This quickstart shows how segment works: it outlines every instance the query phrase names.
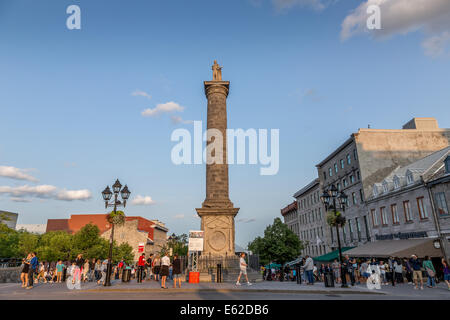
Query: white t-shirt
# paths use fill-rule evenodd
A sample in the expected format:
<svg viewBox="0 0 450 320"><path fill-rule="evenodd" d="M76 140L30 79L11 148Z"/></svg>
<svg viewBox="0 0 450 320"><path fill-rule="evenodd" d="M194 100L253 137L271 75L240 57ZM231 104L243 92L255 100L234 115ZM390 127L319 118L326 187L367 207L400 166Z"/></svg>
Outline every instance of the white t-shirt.
<svg viewBox="0 0 450 320"><path fill-rule="evenodd" d="M170 258L167 256L165 256L161 258L161 265L164 266L169 266L170 264Z"/></svg>
<svg viewBox="0 0 450 320"><path fill-rule="evenodd" d="M241 257L240 260L240 269L245 270L246 270L246 264L245 259Z"/></svg>

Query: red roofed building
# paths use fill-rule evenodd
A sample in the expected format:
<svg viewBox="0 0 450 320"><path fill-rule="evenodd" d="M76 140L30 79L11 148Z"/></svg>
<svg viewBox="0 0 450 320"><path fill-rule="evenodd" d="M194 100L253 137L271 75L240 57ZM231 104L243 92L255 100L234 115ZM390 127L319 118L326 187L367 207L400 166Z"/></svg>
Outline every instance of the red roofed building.
<svg viewBox="0 0 450 320"><path fill-rule="evenodd" d="M114 238L119 245L125 242L129 244L133 249L135 260L138 260L140 253L138 251L139 246L143 244L146 255L153 253L159 252L161 247L165 245L167 237L168 230L163 223L157 220L150 220L137 216L126 217L124 225L115 227ZM80 214L76 215L71 215L70 219L48 219L46 232L55 231L65 231L72 234L77 232L83 227L88 224L94 224L100 229L100 233L103 238L109 239L110 235L111 226L107 219L107 214Z"/></svg>

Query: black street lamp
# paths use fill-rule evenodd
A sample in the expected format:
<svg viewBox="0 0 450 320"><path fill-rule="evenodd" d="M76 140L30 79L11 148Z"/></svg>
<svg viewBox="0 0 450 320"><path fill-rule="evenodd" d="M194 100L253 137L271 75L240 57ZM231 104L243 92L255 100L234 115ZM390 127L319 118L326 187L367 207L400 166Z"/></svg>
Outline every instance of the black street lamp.
<svg viewBox="0 0 450 320"><path fill-rule="evenodd" d="M337 237L339 253L339 262L341 266L341 275L342 283L341 287L347 288L348 287L346 279L346 272L344 273L342 253L339 231L339 225L343 225L345 223L345 219L342 215L338 216L338 209L342 209L343 212L345 212L345 207L347 203L347 196L342 190L339 194L339 191L333 183L326 192L325 190L321 197L320 197L325 206L326 211L332 209L334 213L336 221L335 222Z"/></svg>
<svg viewBox="0 0 450 320"><path fill-rule="evenodd" d="M102 193L102 196L105 202L105 208L114 207L114 217L117 213L117 207L122 205L125 209L127 199L128 199L131 193L126 185L123 189L118 179L112 186L114 194L114 199L112 203L109 202L113 194L108 185ZM110 237L110 242L107 272L105 281L104 286L111 286L110 278L112 271L112 255L113 247L114 229L115 223L111 223L112 225ZM122 200L123 198L123 204L118 198L120 192Z"/></svg>

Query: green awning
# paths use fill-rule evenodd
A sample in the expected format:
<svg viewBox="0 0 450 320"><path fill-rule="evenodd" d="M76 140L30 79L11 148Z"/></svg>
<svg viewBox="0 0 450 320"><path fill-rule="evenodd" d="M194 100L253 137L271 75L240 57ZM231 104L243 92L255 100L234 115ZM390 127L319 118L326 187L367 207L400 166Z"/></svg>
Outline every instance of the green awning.
<svg viewBox="0 0 450 320"><path fill-rule="evenodd" d="M314 261L326 262L330 262L336 260L334 259L339 259L339 250L335 250L333 251L321 256L313 258ZM343 252L344 252L353 248L355 247L344 247L340 250Z"/></svg>

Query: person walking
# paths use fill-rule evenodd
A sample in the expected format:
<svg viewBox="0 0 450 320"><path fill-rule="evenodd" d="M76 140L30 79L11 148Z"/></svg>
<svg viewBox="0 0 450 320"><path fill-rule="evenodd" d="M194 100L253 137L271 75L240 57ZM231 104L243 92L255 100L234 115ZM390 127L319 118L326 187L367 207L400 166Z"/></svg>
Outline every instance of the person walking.
<svg viewBox="0 0 450 320"><path fill-rule="evenodd" d="M32 289L34 284L34 274L38 272L39 263L35 252L32 252L31 254L30 267L28 273L28 287L27 285L26 289Z"/></svg>
<svg viewBox="0 0 450 320"><path fill-rule="evenodd" d="M145 253L142 253L140 257L139 256L138 264L138 268L137 281L138 283L142 283L142 281L144 273L145 263L146 265Z"/></svg>
<svg viewBox="0 0 450 320"><path fill-rule="evenodd" d="M155 258L154 258L152 262L153 272L155 276L155 280L159 282L159 275L161 267L161 261L160 256L158 253Z"/></svg>
<svg viewBox="0 0 450 320"><path fill-rule="evenodd" d="M435 279L436 271L431 260L428 256L425 256L425 260L423 261L422 266L425 270L427 274L428 279L427 280L427 287L429 288L433 288L436 286L435 283Z"/></svg>
<svg viewBox="0 0 450 320"><path fill-rule="evenodd" d="M246 279L248 285L250 286L251 284L248 279L247 272L247 266L248 266L245 260L245 254L243 251L240 255L239 266L240 264L240 272L237 280L236 285L241 285L240 280L242 275L244 275Z"/></svg>
<svg viewBox="0 0 450 320"><path fill-rule="evenodd" d="M337 284L341 283L341 272L340 263L339 263L336 258L332 264L333 274Z"/></svg>
<svg viewBox="0 0 450 320"><path fill-rule="evenodd" d="M395 268L394 264L396 261L397 260L393 257L389 257L388 261L389 271L389 279L391 282L393 287L394 286L395 286L396 279L395 276Z"/></svg>
<svg viewBox="0 0 450 320"><path fill-rule="evenodd" d="M166 280L169 275L170 258L168 256L168 252L165 252L164 256L161 259L161 268L160 272L161 278L161 288L168 289L166 285Z"/></svg>
<svg viewBox="0 0 450 320"><path fill-rule="evenodd" d="M444 257L442 260L442 264L444 277L444 281L447 285L448 286L448 290L450 290L450 268L448 262L447 262Z"/></svg>
<svg viewBox="0 0 450 320"><path fill-rule="evenodd" d="M174 259L172 263L172 268L173 282L173 286L175 289L178 281L179 284L179 288L181 288L181 273L182 275L181 268L181 261L176 253L174 256Z"/></svg>
<svg viewBox="0 0 450 320"><path fill-rule="evenodd" d="M410 264L407 258L403 258L403 265L405 269L405 276L407 280L408 284L412 284L412 269Z"/></svg>
<svg viewBox="0 0 450 320"><path fill-rule="evenodd" d="M396 284L403 283L403 266L400 260L399 259L395 259L393 263L393 267L395 282L398 283Z"/></svg>
<svg viewBox="0 0 450 320"><path fill-rule="evenodd" d="M90 269L90 264L88 259L86 259L83 266L83 282L87 282L88 281L88 277Z"/></svg>
<svg viewBox="0 0 450 320"><path fill-rule="evenodd" d="M413 278L415 285L415 289L418 289L418 285L419 279L421 285L420 289L423 290L423 280L421 266L420 262L417 256L413 254L410 260L410 264L412 268L413 272Z"/></svg>
<svg viewBox="0 0 450 320"><path fill-rule="evenodd" d="M353 260L350 259L348 255L346 255L345 258L345 264L347 267L347 272L349 275L350 280L351 284L351 286L354 286L355 284L355 272L353 264Z"/></svg>
<svg viewBox="0 0 450 320"><path fill-rule="evenodd" d="M22 269L20 278L22 282L22 288L24 288L28 286L28 275L30 267L31 254L29 253L26 258L23 259L22 264Z"/></svg>
<svg viewBox="0 0 450 320"><path fill-rule="evenodd" d="M313 259L308 255L306 255L306 259L305 261L304 268L307 280L308 280L308 285L313 285L314 283L314 279L313 274L314 266Z"/></svg>
<svg viewBox="0 0 450 320"><path fill-rule="evenodd" d="M146 261L146 265L147 273L146 271L147 281L151 280L153 276L152 267L153 254L151 253Z"/></svg>

